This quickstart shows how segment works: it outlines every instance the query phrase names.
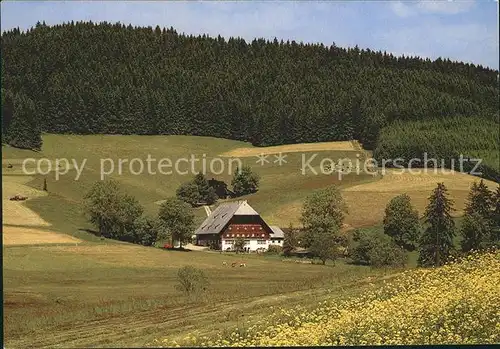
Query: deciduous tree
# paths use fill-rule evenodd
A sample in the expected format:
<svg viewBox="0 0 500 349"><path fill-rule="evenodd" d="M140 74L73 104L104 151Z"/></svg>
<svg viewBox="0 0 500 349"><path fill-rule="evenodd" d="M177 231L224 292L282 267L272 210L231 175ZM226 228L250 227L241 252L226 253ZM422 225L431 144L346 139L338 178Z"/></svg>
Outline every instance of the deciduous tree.
<svg viewBox="0 0 500 349"><path fill-rule="evenodd" d="M193 214L190 206L186 203L176 198L168 198L160 206L158 217L159 219L173 241L179 241L181 248L183 243L189 242L194 230L194 214Z"/></svg>
<svg viewBox="0 0 500 349"><path fill-rule="evenodd" d="M141 216L143 212L143 208L135 198L122 192L118 184L115 180L108 180L104 181L96 181L84 197L84 209L91 223L97 227L100 235L109 238L124 240L128 240L134 225L135 220Z"/></svg>
<svg viewBox="0 0 500 349"><path fill-rule="evenodd" d="M290 256L293 251L297 246L298 248L298 231L294 228L292 224L290 223L288 230L284 232L283 249L283 254L286 256Z"/></svg>
<svg viewBox="0 0 500 349"><path fill-rule="evenodd" d="M384 228L384 233L391 237L397 245L409 251L413 251L416 247L418 243L420 228L418 212L411 204L411 198L406 194L402 194L395 197L386 205L385 214L383 222Z"/></svg>
<svg viewBox="0 0 500 349"><path fill-rule="evenodd" d="M345 241L339 234L344 218L347 213L347 206L338 188L334 186L331 186L314 192L307 197L303 205L301 219L305 231L304 238L304 246L310 250L313 254L321 259L324 265L327 259L335 260L337 255L338 247Z"/></svg>

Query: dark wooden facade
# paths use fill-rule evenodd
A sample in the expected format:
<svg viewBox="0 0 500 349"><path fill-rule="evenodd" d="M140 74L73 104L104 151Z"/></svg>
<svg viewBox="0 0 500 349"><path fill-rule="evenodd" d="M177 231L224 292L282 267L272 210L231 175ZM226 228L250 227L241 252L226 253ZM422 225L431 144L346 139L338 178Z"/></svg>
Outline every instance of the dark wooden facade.
<svg viewBox="0 0 500 349"><path fill-rule="evenodd" d="M269 239L272 232L270 228L259 215L234 215L220 232L219 234L201 234L197 236L197 245L209 246L220 245L222 239L234 239L238 238L266 240Z"/></svg>

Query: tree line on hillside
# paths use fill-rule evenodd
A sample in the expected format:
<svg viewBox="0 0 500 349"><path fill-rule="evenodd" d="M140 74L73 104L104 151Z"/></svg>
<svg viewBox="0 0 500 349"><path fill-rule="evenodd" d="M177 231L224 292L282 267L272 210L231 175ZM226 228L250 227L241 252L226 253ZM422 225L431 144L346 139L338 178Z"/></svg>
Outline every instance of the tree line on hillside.
<svg viewBox="0 0 500 349"><path fill-rule="evenodd" d="M461 229L457 231L451 215L453 208L453 202L449 197L447 189L443 183L439 183L430 196L424 215L424 222L420 221L418 211L412 206L410 198L406 193L395 197L386 205L382 235L372 230L355 230L351 238L341 231L342 223L348 208L336 186L317 191L306 198L302 212L301 221L303 226L301 230L291 227L286 231L283 246L283 254L289 257L298 246L308 249L311 256L320 259L324 265L328 259L334 261L341 256L348 256L353 262L377 267L386 266L404 266L408 259L408 252L417 250L419 255L418 262L419 266L440 266L447 262L451 256L500 247L500 187L491 192L482 180L478 183L473 183L467 201ZM453 244L457 232L462 237L459 248Z"/></svg>
<svg viewBox="0 0 500 349"><path fill-rule="evenodd" d="M34 101L23 92L13 93L7 90L2 87L1 91L2 125L2 142L18 148L36 150L40 150L42 145L41 130L41 126L38 120Z"/></svg>
<svg viewBox="0 0 500 349"><path fill-rule="evenodd" d="M178 34L173 28L134 27L118 23L73 22L49 27L42 22L24 33L15 28L1 34L1 59L2 87L15 99L11 122L6 125L4 141L16 146L38 148L40 132L90 134L175 134L209 136L248 141L260 146L294 143L359 139L368 150L375 148L380 130L390 128L393 122L428 121L435 130L434 121L457 116L495 122L498 116L498 96L497 71L478 65L460 63L444 59L431 60L405 56L397 57L387 53L368 49L349 48L273 40L256 39L250 42L241 39Z"/></svg>
<svg viewBox="0 0 500 349"><path fill-rule="evenodd" d="M396 121L389 127L383 129L380 133L374 153L374 158L380 162L384 160L402 158L407 164L410 159L421 159L422 161L413 163L412 167L424 167L424 154L426 153L428 159L436 158L437 164L430 162L427 167L444 167L466 172L481 172L484 178L500 182L500 165L499 160L500 146L499 142L500 134L498 121L486 120L479 118L456 117L433 121ZM479 166L475 169L476 161L471 159L481 159ZM460 164L460 155L464 156L464 162Z"/></svg>

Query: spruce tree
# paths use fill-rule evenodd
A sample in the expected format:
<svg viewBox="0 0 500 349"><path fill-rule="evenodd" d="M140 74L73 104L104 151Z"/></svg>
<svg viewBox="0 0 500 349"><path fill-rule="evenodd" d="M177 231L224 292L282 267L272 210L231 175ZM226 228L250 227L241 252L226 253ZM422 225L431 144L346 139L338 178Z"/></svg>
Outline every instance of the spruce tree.
<svg viewBox="0 0 500 349"><path fill-rule="evenodd" d="M491 216L493 208L493 193L489 191L482 178L479 183L474 182L468 195L467 201L465 209L465 213L468 214L476 213L484 218L488 218Z"/></svg>
<svg viewBox="0 0 500 349"><path fill-rule="evenodd" d="M487 248L495 240L494 233L494 198L493 193L489 190L482 179L478 184L474 182L469 193L465 209L464 221L461 228L462 239L461 243L462 251L465 252Z"/></svg>
<svg viewBox="0 0 500 349"><path fill-rule="evenodd" d="M444 264L453 248L453 239L455 235L455 225L451 216L453 201L448 198L448 193L447 189L443 183L439 183L429 198L429 202L425 212L425 222L427 226L421 237L418 264L421 266L439 266Z"/></svg>
<svg viewBox="0 0 500 349"><path fill-rule="evenodd" d="M257 192L258 190L260 179L259 175L251 170L250 166L243 166L241 169L237 168L234 174L231 184L232 184L234 193L238 196L246 195Z"/></svg>
<svg viewBox="0 0 500 349"><path fill-rule="evenodd" d="M195 176L193 180L193 184L196 185L198 192L199 196L199 200L208 205L212 205L216 202L218 197L216 193L214 188L210 186L207 180L204 175L200 172Z"/></svg>
<svg viewBox="0 0 500 349"><path fill-rule="evenodd" d="M19 116L3 112L3 123L7 125L14 145L32 148L38 148L40 129L49 133L103 134L176 134L210 136L248 141L260 146L281 144L358 139L365 148L374 149L374 159L421 158L422 151L429 149L449 162L460 152L478 151L486 154L498 152L498 70L457 62L401 57L368 50L275 41L212 38L205 35L196 37L177 33L173 28L149 27L145 28L106 23L79 22L52 26L41 24L21 33L18 27L1 34L1 66L2 86L13 95L23 94L34 102L37 122L23 116L34 114L22 112ZM498 168L493 157L484 159L483 176L494 179L500 178ZM464 136L457 136L456 125L464 132ZM70 68L65 58L72 57Z"/></svg>
<svg viewBox="0 0 500 349"><path fill-rule="evenodd" d="M13 116L13 99L12 95L9 91L2 88L1 91L1 99L2 105L1 103L2 129L2 144L6 140L6 136L8 133L9 127L11 123Z"/></svg>
<svg viewBox="0 0 500 349"><path fill-rule="evenodd" d="M468 252L472 250L480 250L486 248L490 246L490 239L492 232L492 227L489 220L486 219L474 211L473 213L467 213L464 217L462 224L461 231L462 236L461 247L463 252Z"/></svg>
<svg viewBox="0 0 500 349"><path fill-rule="evenodd" d="M500 186L497 186L497 188L493 196L494 205L493 218L493 225L491 233L491 244L495 246L500 247Z"/></svg>
<svg viewBox="0 0 500 349"><path fill-rule="evenodd" d="M14 96L12 119L9 125L5 139L8 144L14 147L25 149L40 150L42 145L41 132L40 125L35 116L35 106L32 100L23 94L18 94Z"/></svg>

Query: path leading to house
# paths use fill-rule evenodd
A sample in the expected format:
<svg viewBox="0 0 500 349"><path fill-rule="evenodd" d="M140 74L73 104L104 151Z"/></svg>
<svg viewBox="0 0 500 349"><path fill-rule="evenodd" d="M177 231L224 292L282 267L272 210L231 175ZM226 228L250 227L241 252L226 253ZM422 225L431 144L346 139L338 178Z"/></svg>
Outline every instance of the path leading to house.
<svg viewBox="0 0 500 349"><path fill-rule="evenodd" d="M209 250L209 248L204 246L197 246L193 244L187 244L182 246L185 248L194 251L205 251Z"/></svg>
<svg viewBox="0 0 500 349"><path fill-rule="evenodd" d="M210 215L212 212L209 206L205 205L203 207L205 210L207 217L210 216Z"/></svg>

